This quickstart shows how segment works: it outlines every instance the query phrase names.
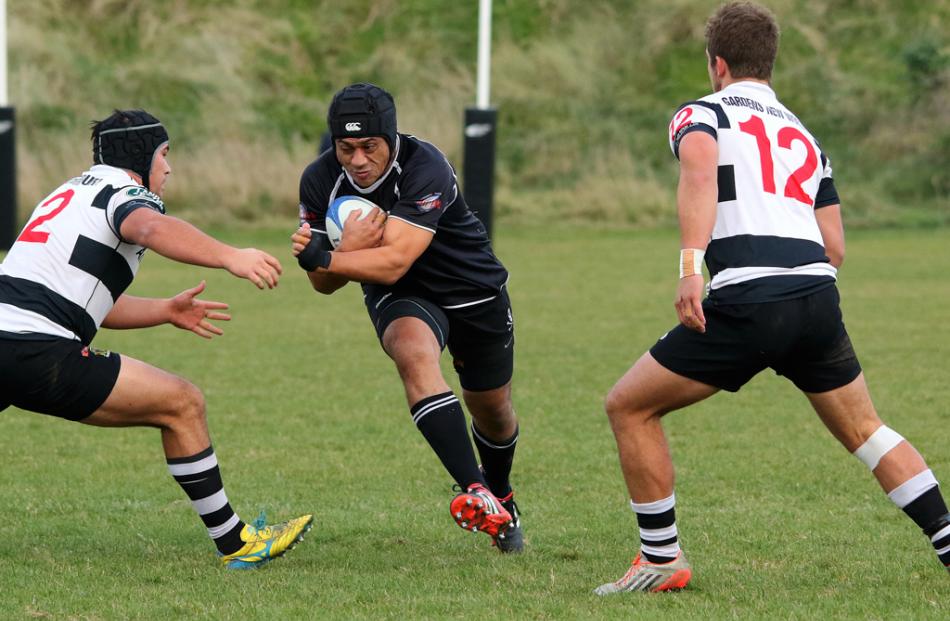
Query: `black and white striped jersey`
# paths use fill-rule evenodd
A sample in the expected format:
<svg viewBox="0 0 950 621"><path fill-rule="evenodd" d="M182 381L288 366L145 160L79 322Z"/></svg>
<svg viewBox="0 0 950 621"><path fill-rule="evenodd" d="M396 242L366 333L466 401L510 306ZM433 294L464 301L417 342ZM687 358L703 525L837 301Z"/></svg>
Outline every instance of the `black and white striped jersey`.
<svg viewBox="0 0 950 621"><path fill-rule="evenodd" d="M123 240L119 232L122 222L134 209L147 208L165 213L161 199L133 180L124 170L106 165L95 165L83 174L67 181L39 203L0 267L0 337L25 339L66 338L89 344L116 301L131 283L139 267L145 248Z"/></svg>
<svg viewBox="0 0 950 621"><path fill-rule="evenodd" d="M669 126L670 146L678 159L680 141L692 131L703 131L715 137L718 143L718 201L715 225L704 257L711 276L709 298L711 302L725 304L775 301L803 296L835 283L836 271L825 254L823 242L814 213L816 209L839 202L832 178L831 164L816 140L793 113L779 102L770 86L758 82L740 81L702 99L684 104L676 112Z"/></svg>
<svg viewBox="0 0 950 621"><path fill-rule="evenodd" d="M323 153L304 170L300 182L300 223L308 222L325 249L332 250L324 227L328 206L337 198L349 195L360 196L375 203L391 217L433 233L431 244L416 260L403 277L393 285L363 284L364 293L375 298L381 291L424 297L444 308L452 309L481 303L495 298L507 281L508 272L494 254L484 226L468 207L459 188L454 170L443 153L430 143L410 135L398 133L391 165L376 182L367 188L358 187L339 163L332 149Z"/></svg>

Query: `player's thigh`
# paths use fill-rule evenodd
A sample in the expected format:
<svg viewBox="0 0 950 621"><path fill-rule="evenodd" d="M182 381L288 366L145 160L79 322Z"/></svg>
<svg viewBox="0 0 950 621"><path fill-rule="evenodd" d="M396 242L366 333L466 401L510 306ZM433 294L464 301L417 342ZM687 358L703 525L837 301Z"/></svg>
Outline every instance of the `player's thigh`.
<svg viewBox="0 0 950 621"><path fill-rule="evenodd" d="M658 362L650 352L646 352L637 361L617 382L608 394L605 405L607 412L612 417L631 415L656 416L682 408L707 398L718 392L719 388L673 372Z"/></svg>
<svg viewBox="0 0 950 621"><path fill-rule="evenodd" d="M121 369L112 391L99 408L82 422L92 425L110 427L141 426L167 426L183 418L201 419L204 415L204 399L199 389L185 379L136 359L123 355Z"/></svg>
<svg viewBox="0 0 950 621"><path fill-rule="evenodd" d="M417 297L397 297L393 296L383 300L381 304L370 307L370 315L375 327L383 349L399 366L423 363L437 364L448 337L449 328L447 319L439 307L425 299Z"/></svg>
<svg viewBox="0 0 950 621"><path fill-rule="evenodd" d="M819 417L832 434L850 452L854 452L882 423L872 403L862 372L849 383L832 390L816 393L805 393Z"/></svg>
<svg viewBox="0 0 950 621"><path fill-rule="evenodd" d="M438 306L423 298L415 296L401 296L385 289L371 291L365 298L367 310L381 344L386 352L392 356L392 350L399 346L404 337L414 337L428 344L434 339L436 350L440 354L448 339L449 325L444 313ZM426 329L430 332L432 339L427 335L418 335L417 331ZM415 318L420 324L402 321L406 318Z"/></svg>
<svg viewBox="0 0 950 621"><path fill-rule="evenodd" d="M388 292L376 298L367 295L366 304L382 347L395 363L406 392L407 399L411 405L420 399L449 390L441 371L439 362L449 329L447 320L439 307L422 298L411 296L398 297Z"/></svg>
<svg viewBox="0 0 950 621"><path fill-rule="evenodd" d="M388 324L381 340L383 348L394 361L398 367L433 366L438 366L441 355L441 348L437 338L425 322L415 317L407 316L398 318Z"/></svg>
<svg viewBox="0 0 950 621"><path fill-rule="evenodd" d="M510 385L513 374L515 340L513 312L507 290L503 289L494 299L475 305L446 311L451 328L448 346L464 394L485 393L480 400L487 405L496 401L504 408L504 398L510 399ZM466 397L466 403L478 396Z"/></svg>
<svg viewBox="0 0 950 621"><path fill-rule="evenodd" d="M3 339L0 343L0 402L13 405L22 409L75 421L83 420L96 410L108 397L120 373L121 360L118 354L88 347L77 341L62 339L31 341Z"/></svg>

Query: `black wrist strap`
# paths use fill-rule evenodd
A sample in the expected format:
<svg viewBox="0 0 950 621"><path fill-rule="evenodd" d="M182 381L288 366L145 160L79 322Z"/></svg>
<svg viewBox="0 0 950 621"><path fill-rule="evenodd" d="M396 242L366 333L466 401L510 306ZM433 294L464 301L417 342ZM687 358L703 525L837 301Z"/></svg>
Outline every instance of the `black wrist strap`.
<svg viewBox="0 0 950 621"><path fill-rule="evenodd" d="M320 248L316 237L313 237L305 248L297 257L298 263L301 268L308 272L312 272L319 268L327 268L331 260L331 253Z"/></svg>

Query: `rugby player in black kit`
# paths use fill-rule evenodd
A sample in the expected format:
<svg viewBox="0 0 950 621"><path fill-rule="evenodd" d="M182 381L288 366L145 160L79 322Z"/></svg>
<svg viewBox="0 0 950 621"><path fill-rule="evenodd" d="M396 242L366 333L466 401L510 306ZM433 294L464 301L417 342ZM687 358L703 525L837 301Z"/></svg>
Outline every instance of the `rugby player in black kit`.
<svg viewBox="0 0 950 621"><path fill-rule="evenodd" d="M511 403L514 339L512 310L506 288L508 273L493 253L485 228L464 202L452 166L435 146L414 136L397 133L395 104L390 93L372 84L358 83L343 88L333 98L326 118L334 146L305 168L300 183L300 228L292 235L293 251L316 291L329 295L352 280L362 283L367 309L383 349L397 365L413 420L461 491L450 503L451 515L462 528L487 533L502 553L523 550L523 536L509 478L518 435L518 423ZM355 212L347 220L339 247L332 249L324 224L328 207L338 198L350 195L362 197L380 207L362 219ZM467 432L463 408L443 377L438 361L445 346L450 350L472 420L472 433L482 464L477 463Z"/></svg>

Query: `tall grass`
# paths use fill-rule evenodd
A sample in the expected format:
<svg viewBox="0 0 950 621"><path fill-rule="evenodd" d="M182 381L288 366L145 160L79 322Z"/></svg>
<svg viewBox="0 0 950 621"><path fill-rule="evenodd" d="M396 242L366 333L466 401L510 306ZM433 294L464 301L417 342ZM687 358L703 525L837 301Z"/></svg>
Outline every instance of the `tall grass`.
<svg viewBox="0 0 950 621"><path fill-rule="evenodd" d="M396 94L401 128L435 142L460 166L462 109L474 101L477 3L430 0L218 0L149 2L144 0L41 0L9 3L11 95L19 116L19 195L22 217L54 186L89 163L87 123L117 107L147 107L166 122L172 134L174 179L167 196L174 212L211 220L294 219L298 173L315 154L328 100L341 85L356 80L378 81ZM702 49L703 20L718 3L706 0L499 0L495 2L492 101L499 109L497 204L500 221L593 221L644 226L672 223L676 167L666 143L665 128L677 104L708 92ZM781 98L805 120L831 156L850 225L944 224L950 220L950 61L950 1L914 5L873 0L775 0L769 2L784 31L774 84Z"/></svg>

